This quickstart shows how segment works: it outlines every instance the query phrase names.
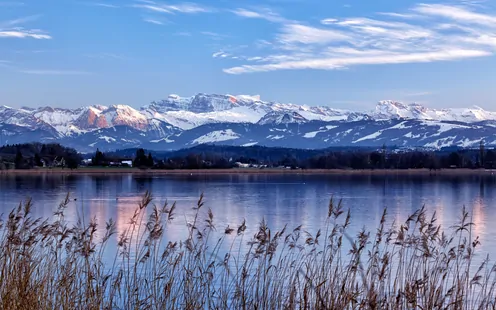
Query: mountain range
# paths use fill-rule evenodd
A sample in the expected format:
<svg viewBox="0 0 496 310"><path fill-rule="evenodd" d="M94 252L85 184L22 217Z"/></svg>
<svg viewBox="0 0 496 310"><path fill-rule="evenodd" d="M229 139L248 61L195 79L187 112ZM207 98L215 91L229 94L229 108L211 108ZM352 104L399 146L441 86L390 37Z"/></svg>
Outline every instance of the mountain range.
<svg viewBox="0 0 496 310"><path fill-rule="evenodd" d="M0 144L9 144L31 142L57 142L84 152L92 152L97 148L104 150L143 147L152 150L172 150L190 147L201 144L218 144L242 146L256 145L316 149L337 146L382 146L443 148L452 146L475 147L483 140L488 145L496 145L496 112L490 112L476 106L462 109L433 109L417 104L406 104L394 101L379 101L373 110L360 112L333 108L326 106L311 106L264 101L258 96L205 94L201 93L191 97L169 96L163 100L153 102L138 109L125 105L100 106L96 105L72 109L45 107L37 108L0 106Z"/></svg>

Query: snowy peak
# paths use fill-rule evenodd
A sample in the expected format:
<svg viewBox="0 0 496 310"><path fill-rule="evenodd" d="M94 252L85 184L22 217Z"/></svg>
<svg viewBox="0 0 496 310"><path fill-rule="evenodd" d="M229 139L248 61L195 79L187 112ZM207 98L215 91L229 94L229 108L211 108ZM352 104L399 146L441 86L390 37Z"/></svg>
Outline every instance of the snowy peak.
<svg viewBox="0 0 496 310"><path fill-rule="evenodd" d="M192 97L181 97L177 95L170 95L164 100L152 102L150 106L144 108L151 108L162 113L172 111L186 111L196 113L205 113L229 110L230 109L255 101L251 96L241 96L237 97L229 95L221 95L213 94L211 95L200 93Z"/></svg>
<svg viewBox="0 0 496 310"><path fill-rule="evenodd" d="M277 125L284 124L297 123L301 124L309 121L307 119L297 112L283 112L276 111L267 113L264 117L259 120L257 124L260 125Z"/></svg>
<svg viewBox="0 0 496 310"><path fill-rule="evenodd" d="M456 119L457 121L468 122L475 122L487 120L496 120L496 113L487 111L479 107L475 106L471 108L461 109L451 109L441 110L445 113L440 117L443 119ZM436 114L435 117L439 117Z"/></svg>
<svg viewBox="0 0 496 310"><path fill-rule="evenodd" d="M37 118L34 114L33 116L32 110L21 109L17 109L7 106L0 106L0 123L8 124L35 129L41 125L46 126L50 126L42 121L44 120Z"/></svg>
<svg viewBox="0 0 496 310"><path fill-rule="evenodd" d="M104 115L102 115L103 110L98 107L91 106L84 110L81 114L73 123L76 127L82 130L88 130L108 127L107 121Z"/></svg>
<svg viewBox="0 0 496 310"><path fill-rule="evenodd" d="M378 103L373 111L369 113L372 118L378 120L401 119L435 120L444 121L475 122L487 120L496 120L496 112L489 112L477 106L470 108L454 108L440 109L440 110L428 108L417 103L407 104L390 100L386 100Z"/></svg>
<svg viewBox="0 0 496 310"><path fill-rule="evenodd" d="M170 95L164 100L152 102L151 104L142 108L141 112L149 117L162 119L174 125L184 129L188 129L208 123L223 122L230 122L241 123L246 122L255 123L266 114L272 112L282 112L286 113L297 112L304 118L308 120L333 121L337 120L344 121L355 121L369 118L366 114L357 112L335 109L325 106L318 107L314 106L300 105L275 102L262 101L259 95L252 96L248 95L231 95L205 94L201 93L191 97L181 97L177 95Z"/></svg>
<svg viewBox="0 0 496 310"><path fill-rule="evenodd" d="M261 101L259 95L254 96L244 95L236 95L236 96L227 94L223 95L219 94L208 94L200 93L191 97L181 97L175 94L171 94L166 99L159 101L154 101L149 105L142 108L142 110L152 109L153 110L162 113L173 111L184 111L196 113L205 113L225 111L238 107L258 105L267 105L267 103Z"/></svg>
<svg viewBox="0 0 496 310"><path fill-rule="evenodd" d="M411 119L432 119L427 113L427 109L421 105L415 103L407 105L403 103L395 101L389 100L384 101L380 101L376 106L374 111L370 114L374 119L383 120L404 118Z"/></svg>
<svg viewBox="0 0 496 310"><path fill-rule="evenodd" d="M106 120L107 127L109 127L125 125L136 129L143 130L148 126L148 122L146 117L138 111L131 107L124 105L112 105L106 110L102 112Z"/></svg>
<svg viewBox="0 0 496 310"><path fill-rule="evenodd" d="M104 106L92 106L82 109L79 113L75 113L72 115L78 115L72 120L68 118L67 122L73 124L72 131L85 131L124 125L140 130L145 130L148 126L148 121L147 117L135 109L126 105L112 105L108 107Z"/></svg>
<svg viewBox="0 0 496 310"><path fill-rule="evenodd" d="M210 112L223 111L231 109L238 106L237 99L233 97L226 95L215 95L197 94L193 99L190 104L189 111L196 113L205 113Z"/></svg>
<svg viewBox="0 0 496 310"><path fill-rule="evenodd" d="M76 109L76 110L54 108L50 107L43 107L32 111L32 115L38 119L44 122L49 124L62 134L66 134L74 129L72 125L81 115L84 112L85 108Z"/></svg>

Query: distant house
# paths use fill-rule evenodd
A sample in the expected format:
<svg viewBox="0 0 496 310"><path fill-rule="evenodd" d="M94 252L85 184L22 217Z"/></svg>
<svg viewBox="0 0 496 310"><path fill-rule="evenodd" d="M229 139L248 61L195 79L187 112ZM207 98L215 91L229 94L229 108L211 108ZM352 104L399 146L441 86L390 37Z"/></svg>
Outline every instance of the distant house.
<svg viewBox="0 0 496 310"><path fill-rule="evenodd" d="M108 162L108 166L113 167L132 167L132 160L116 160ZM81 163L85 166L91 166L92 164L92 159L83 159Z"/></svg>
<svg viewBox="0 0 496 310"><path fill-rule="evenodd" d="M235 165L236 167L241 168L267 168L267 165L251 164L247 164L239 162L236 162Z"/></svg>
<svg viewBox="0 0 496 310"><path fill-rule="evenodd" d="M132 167L133 165L132 160L123 160L122 162L121 160L121 165L125 167Z"/></svg>
<svg viewBox="0 0 496 310"><path fill-rule="evenodd" d="M250 166L250 164L245 164L240 162L236 162L235 165L236 167L241 168L249 168Z"/></svg>

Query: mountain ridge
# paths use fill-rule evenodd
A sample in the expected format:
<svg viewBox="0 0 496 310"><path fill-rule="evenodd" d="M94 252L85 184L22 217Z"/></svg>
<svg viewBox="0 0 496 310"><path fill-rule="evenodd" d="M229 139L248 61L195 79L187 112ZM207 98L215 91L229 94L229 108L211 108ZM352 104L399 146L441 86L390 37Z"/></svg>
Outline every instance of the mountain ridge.
<svg viewBox="0 0 496 310"><path fill-rule="evenodd" d="M39 139L55 141L64 141L75 148L86 150L97 147L105 149L146 145L156 148L173 149L205 143L230 143L234 145L255 145L294 146L320 148L336 145L374 145L380 143L396 143L403 147L420 146L436 147L449 146L471 146L483 140L496 144L496 112L487 111L477 106L470 108L434 109L415 103L408 104L391 100L379 101L374 108L368 111L357 111L337 109L327 106L311 106L260 100L260 96L199 93L188 98L170 94L166 99L152 102L137 109L127 105L91 105L74 109L47 107L17 109L5 105L0 107L0 132L2 143L21 142L32 142L26 139Z"/></svg>

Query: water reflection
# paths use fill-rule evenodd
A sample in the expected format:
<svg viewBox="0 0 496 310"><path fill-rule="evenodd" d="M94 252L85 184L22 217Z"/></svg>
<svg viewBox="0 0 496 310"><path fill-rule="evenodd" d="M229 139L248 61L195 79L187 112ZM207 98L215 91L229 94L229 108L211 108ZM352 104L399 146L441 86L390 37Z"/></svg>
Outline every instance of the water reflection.
<svg viewBox="0 0 496 310"><path fill-rule="evenodd" d="M439 224L446 228L454 224L461 214L461 206L466 206L473 218L475 235L480 235L483 251L491 251L496 244L492 237L496 229L486 224L495 220L496 178L489 176L366 176L350 175L346 176L326 175L311 176L307 175L281 176L275 175L155 176L125 175L72 175L0 176L0 212L7 213L22 200L31 197L35 203L34 216L50 217L68 192L72 199L66 213L66 219L74 223L80 214L87 220L95 218L101 227L98 236L103 236L104 223L111 217L115 220L119 234L125 231L143 194L149 189L152 193L156 204L177 202L176 219L167 229L165 237L169 240L185 239L187 235L186 222L195 214L192 210L201 194L205 193L205 208L211 208L218 231L222 231L228 226L236 228L245 218L247 222L247 236L253 236L262 218L273 230L280 229L287 223L290 229L302 224L305 230L313 233L324 225L329 201L332 196L337 201L342 199L344 207L352 210L352 231L356 232L363 227L374 231L384 208L388 208L389 219L402 223L411 213L425 205L430 213L436 211ZM203 215L199 221L205 221ZM112 242L117 242L118 235Z"/></svg>

